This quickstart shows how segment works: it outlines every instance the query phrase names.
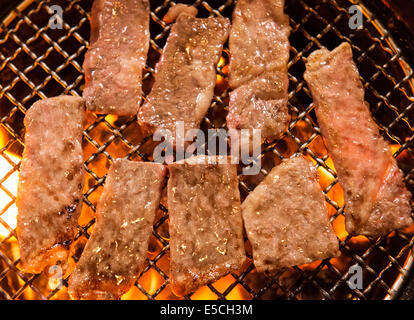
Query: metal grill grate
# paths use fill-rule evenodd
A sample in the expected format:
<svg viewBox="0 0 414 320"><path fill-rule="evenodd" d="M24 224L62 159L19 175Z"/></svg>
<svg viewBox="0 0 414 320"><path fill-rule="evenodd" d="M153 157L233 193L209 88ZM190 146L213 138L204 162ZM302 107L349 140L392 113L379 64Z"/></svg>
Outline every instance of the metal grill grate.
<svg viewBox="0 0 414 320"><path fill-rule="evenodd" d="M316 124L310 93L303 79L305 56L324 45L331 49L344 40L351 43L374 118L380 126L382 134L393 144L394 154L405 174L405 182L410 190L414 192L413 135L414 115L413 72L387 32L363 4L359 2L365 16L363 29L352 31L348 25L350 0L289 0L286 10L291 19L291 58L289 64L290 92L289 106L292 117L288 130L280 140L265 142L261 156L263 170L258 177L239 177L242 197L246 196L275 164L297 152L303 152L313 159L321 175L331 218L340 241L342 255L338 258L283 270L269 278L255 272L251 259L251 251L246 241L246 248L249 259L241 273L228 276L186 298L253 299L387 299L395 297L412 263L414 239L413 230L397 232L374 242L362 237L351 237L344 232L342 192ZM33 0L21 2L0 25L0 201L0 299L67 299L67 277L60 283L51 283L45 274L36 275L24 274L18 270L19 257L15 230L15 185L24 143L23 117L27 109L38 99L63 94L81 95L83 83L82 64L89 37L89 14L92 1L82 0ZM86 180L79 230L75 243L74 265L93 227L95 206L101 192L107 170L112 160L118 157L150 161L154 143L140 130L135 117L119 117L88 113L84 136ZM164 199L157 214L146 263L134 287L124 298L174 299L168 280L169 251L168 242L168 212ZM151 1L151 46L144 78L144 93L148 93L155 64L160 55L170 27L161 20L174 1ZM229 51L225 48L222 61L217 68L218 78L214 100L202 125L203 129L224 127L228 96L227 78ZM199 8L200 16L219 15L230 17L234 6L233 0L213 1L185 1ZM49 29L50 5L59 4L64 8L63 30ZM350 277L349 266L359 264L364 272L364 288L351 290L347 283Z"/></svg>

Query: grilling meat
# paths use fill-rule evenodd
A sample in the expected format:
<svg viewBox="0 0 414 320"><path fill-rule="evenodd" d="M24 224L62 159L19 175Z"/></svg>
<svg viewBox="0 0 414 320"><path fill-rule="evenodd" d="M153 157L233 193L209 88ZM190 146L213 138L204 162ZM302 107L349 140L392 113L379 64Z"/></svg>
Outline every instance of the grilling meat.
<svg viewBox="0 0 414 320"><path fill-rule="evenodd" d="M141 90L142 74L145 63L150 41L149 24L149 0L94 0L91 15L91 45L85 56L84 66L85 74L85 88L83 93L88 109L98 113L110 113L120 115L135 115L138 111L141 100Z"/></svg>
<svg viewBox="0 0 414 320"><path fill-rule="evenodd" d="M283 162L272 170L260 184L249 195L242 204L242 213L247 235L252 245L254 264L258 272L272 271L286 267L310 263L319 260L333 257L340 254L337 238L330 223L323 193L317 179L317 172L310 161L301 156L297 156Z"/></svg>
<svg viewBox="0 0 414 320"><path fill-rule="evenodd" d="M219 17L201 18L196 18L187 10L183 10L172 27L162 56L156 67L155 76L155 82L151 92L148 96L146 102L141 108L138 114L138 122L153 132L157 129L168 129L174 137L176 133L176 121L183 121L185 133L190 129L198 129L201 121L208 109L213 97L216 80L216 72L215 67L219 60L224 43L227 39L230 23L228 19ZM175 147L175 138L170 141Z"/></svg>
<svg viewBox="0 0 414 320"><path fill-rule="evenodd" d="M286 128L289 121L289 117L287 104L288 100L288 78L289 42L288 38L290 33L289 20L283 11L284 7L284 0L238 0L233 15L232 27L229 40L229 45L231 53L230 66L230 85L233 90L230 94L229 112L227 118L228 127L234 129L261 129L261 135L263 139L279 136Z"/></svg>
<svg viewBox="0 0 414 320"><path fill-rule="evenodd" d="M402 174L397 165L389 146L381 136L377 127L371 116L368 105L364 100L364 90L360 80L357 68L352 58L352 51L349 44L344 43L331 52L326 49L318 50L309 56L305 78L311 91L316 107L316 114L321 131L326 141L327 147L333 159L340 183L345 190L346 220L346 228L349 233L355 235L364 235L372 238L386 234L395 229L399 229L412 224L410 201L411 195L404 185Z"/></svg>
<svg viewBox="0 0 414 320"><path fill-rule="evenodd" d="M133 285L139 273L139 269L145 260L156 211L159 205L166 169L163 165L152 163L134 162L122 159L114 162L110 167L102 195L97 206L97 223L77 265L70 278L69 291L73 298L81 299L118 299Z"/></svg>
<svg viewBox="0 0 414 320"><path fill-rule="evenodd" d="M81 210L84 177L82 145L82 138L84 114L84 99L65 95L36 102L27 112L24 122L26 128L25 147L21 164L17 196L18 215L17 220L17 234L20 247L20 263L19 267L22 271L30 273L40 273L48 266L58 264L65 268L69 252L69 246L75 235L77 220Z"/></svg>
<svg viewBox="0 0 414 320"><path fill-rule="evenodd" d="M197 15L198 11L194 6L179 3L169 8L168 13L164 16L163 20L167 23L171 23L174 22L181 13L185 12L190 15L195 17Z"/></svg>
<svg viewBox="0 0 414 320"><path fill-rule="evenodd" d="M236 165L228 164L208 164L199 157L194 157L185 162L177 162L169 165L170 178L168 184L168 201L170 225L171 277L172 288L175 294L179 296L187 295L199 287L215 280L232 271L240 269L245 259L242 220L240 210L240 201Z"/></svg>

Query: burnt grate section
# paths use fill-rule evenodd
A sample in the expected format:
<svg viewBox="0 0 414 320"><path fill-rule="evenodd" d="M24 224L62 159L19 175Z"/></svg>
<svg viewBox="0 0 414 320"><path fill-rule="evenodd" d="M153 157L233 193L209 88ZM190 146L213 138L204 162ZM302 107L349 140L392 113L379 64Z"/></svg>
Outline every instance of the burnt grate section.
<svg viewBox="0 0 414 320"><path fill-rule="evenodd" d="M317 123L310 93L303 79L306 57L313 51L324 46L332 49L344 41L351 43L372 113L384 136L392 145L394 154L405 174L405 181L410 191L414 191L413 142L414 113L413 72L389 34L362 1L358 2L364 14L364 27L357 30L350 30L348 8L356 1L344 0L296 0L287 2L286 13L291 17L291 55L289 63L290 92L289 107L292 118L286 133L278 140L264 142L259 160L263 166L261 172L257 177L240 176L240 189L243 199L260 182L273 166L295 153L302 152L312 159L320 174L331 219L340 242L341 256L309 265L283 269L270 277L256 272L252 263L250 245L246 240L246 250L249 258L241 272L231 274L187 297L189 299L388 299L396 296L413 261L414 229L396 232L372 242L363 237L351 237L344 230L343 192L338 183L332 162L324 146ZM82 65L89 38L89 16L92 0L29 0L21 2L0 25L0 299L68 299L67 282L69 273L61 279L49 280L47 274L33 275L18 271L19 257L15 229L15 207L16 183L24 141L23 116L35 100L62 94L81 95L84 82ZM96 204L102 191L108 167L115 157L123 157L138 161L151 161L154 142L139 128L135 117L120 117L87 113L87 121L84 131L84 146L86 178L83 200L84 204L74 248L73 267L93 229ZM146 262L133 288L125 295L124 299L176 299L170 288L168 275L169 257L168 210L164 197L158 210ZM144 76L144 100L151 87L155 64L159 58L171 27L161 19L175 1L151 1L151 44ZM230 53L226 46L217 69L217 82L214 98L208 113L202 124L203 129L224 129L228 100L227 78ZM199 16L220 15L230 17L234 6L234 0L212 1L183 1L199 8ZM48 23L51 14L50 7L57 4L64 8L63 29L50 29ZM350 266L357 264L363 269L363 289L351 289L347 283L351 276Z"/></svg>

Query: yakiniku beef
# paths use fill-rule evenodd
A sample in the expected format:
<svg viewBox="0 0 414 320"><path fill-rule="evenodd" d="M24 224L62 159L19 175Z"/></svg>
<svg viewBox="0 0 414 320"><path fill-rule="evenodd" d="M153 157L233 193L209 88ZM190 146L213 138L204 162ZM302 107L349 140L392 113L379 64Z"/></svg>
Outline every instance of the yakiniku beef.
<svg viewBox="0 0 414 320"><path fill-rule="evenodd" d="M317 179L317 173L311 162L302 156L297 156L284 161L273 169L266 177L248 196L242 204L242 214L247 234L252 246L255 267L259 272L276 270L297 265L305 264L339 255L339 247L337 238L329 221L327 208L325 202L323 193Z"/></svg>
<svg viewBox="0 0 414 320"><path fill-rule="evenodd" d="M168 184L168 206L170 222L171 279L172 289L177 295L182 296L190 293L201 286L218 279L228 273L240 269L245 259L242 220L240 210L240 201L236 165L229 164L202 164L194 156L186 161L175 163L169 165L170 178Z"/></svg>
<svg viewBox="0 0 414 320"><path fill-rule="evenodd" d="M199 11L193 6L180 3L177 3L177 4L171 7L166 14L163 19L166 23L170 23L174 22L181 13L186 12L187 14L195 17Z"/></svg>
<svg viewBox="0 0 414 320"><path fill-rule="evenodd" d="M287 106L288 98L288 73L287 66L289 58L289 36L290 32L289 19L284 13L284 0L238 0L234 11L229 43L231 53L230 66L230 85L233 90L230 94L229 112L227 116L227 123L229 128L238 129L261 129L261 135L262 139L278 137L286 128L290 119Z"/></svg>
<svg viewBox="0 0 414 320"><path fill-rule="evenodd" d="M122 1L108 0L94 0L91 16L91 42L90 47L85 56L84 66L86 83L83 93L88 109L98 113L108 113L120 115L135 115L138 111L141 100L141 90L142 74L145 64L150 41L149 24L149 0L126 0Z"/></svg>
<svg viewBox="0 0 414 320"><path fill-rule="evenodd" d="M173 136L171 144L175 145L176 126L178 121L183 122L185 134L190 129L198 129L201 121L208 109L213 97L216 80L216 72L215 67L219 60L224 43L227 39L230 23L228 19L219 17L197 18L187 13L185 9L178 17L175 23L172 27L162 56L156 67L155 76L155 82L146 102L141 108L138 114L138 122L152 131L159 129L168 129Z"/></svg>
<svg viewBox="0 0 414 320"><path fill-rule="evenodd" d="M75 235L78 217L81 211L82 201L82 191L84 179L82 144L82 138L84 114L84 100L78 97L68 96L61 96L36 102L28 111L24 120L26 129L24 154L20 168L20 173L17 198L18 213L17 220L17 232L20 249L20 261L19 268L25 272L34 273L40 273L45 267L58 264L65 268L69 252L69 246Z"/></svg>
<svg viewBox="0 0 414 320"><path fill-rule="evenodd" d="M97 206L97 221L90 238L86 245L81 257L70 279L69 291L72 297L87 299L117 299L133 285L138 275L140 268L145 260L156 211L159 205L166 169L163 165L152 163L134 162L126 160L116 160L109 169L102 195Z"/></svg>
<svg viewBox="0 0 414 320"><path fill-rule="evenodd" d="M333 159L338 176L339 181L345 192L345 204L346 230L353 235L364 235L372 238L386 234L395 229L399 229L412 224L410 201L411 195L402 182L402 174L397 165L389 146L380 134L377 126L371 116L368 104L364 100L364 89L359 77L357 68L352 58L352 51L349 44L344 43L332 51L323 48L311 54L308 59L305 77L315 102L317 119L327 145L328 150Z"/></svg>

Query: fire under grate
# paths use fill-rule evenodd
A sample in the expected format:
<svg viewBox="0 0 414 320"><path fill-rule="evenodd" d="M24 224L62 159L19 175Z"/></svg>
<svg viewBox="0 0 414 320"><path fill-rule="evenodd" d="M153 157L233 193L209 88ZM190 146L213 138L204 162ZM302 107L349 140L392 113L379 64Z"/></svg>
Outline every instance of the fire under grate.
<svg viewBox="0 0 414 320"><path fill-rule="evenodd" d="M350 237L344 229L343 192L337 181L332 162L324 146L317 123L310 93L303 79L306 57L313 51L324 46L332 49L344 41L351 43L373 116L392 148L402 170L407 187L414 193L414 112L413 71L388 33L362 1L357 3L364 14L362 29L352 30L349 26L349 8L356 1L344 0L288 0L286 10L291 22L291 56L289 64L290 93L289 105L291 117L289 128L280 139L263 143L261 156L262 170L258 176L240 176L240 191L243 199L264 177L271 168L298 151L311 158L317 166L332 222L340 242L341 256L307 265L284 269L271 276L257 273L252 263L250 246L246 240L246 251L249 259L240 273L233 273L189 295L187 299L390 299L396 297L413 262L414 228L393 233L373 242L364 237ZM36 100L63 94L81 95L84 83L82 65L89 38L89 14L92 1L82 0L24 0L10 12L0 25L0 299L68 299L67 287L68 273L61 278L45 273L37 275L25 274L18 270L19 256L15 230L16 218L15 196L20 160L24 145L23 117L26 111ZM151 161L154 142L139 128L135 117L117 117L113 115L98 115L88 112L83 141L86 173L82 213L71 262L73 267L93 229L95 207L101 193L107 170L113 159L123 157L138 161ZM164 196L157 214L148 252L148 258L134 286L122 299L176 299L170 288L168 275L169 259L168 211ZM151 87L155 63L160 56L170 28L162 19L174 1L151 1L151 44L143 83L144 99ZM217 83L214 97L208 113L202 124L202 130L225 128L225 118L228 102L228 86L227 81L229 52L226 46L217 68ZM234 0L212 1L187 1L198 8L200 16L219 15L230 17L234 7ZM48 25L53 4L63 7L63 29L51 29ZM350 266L358 265L363 270L363 287L352 289L348 282L352 276Z"/></svg>

